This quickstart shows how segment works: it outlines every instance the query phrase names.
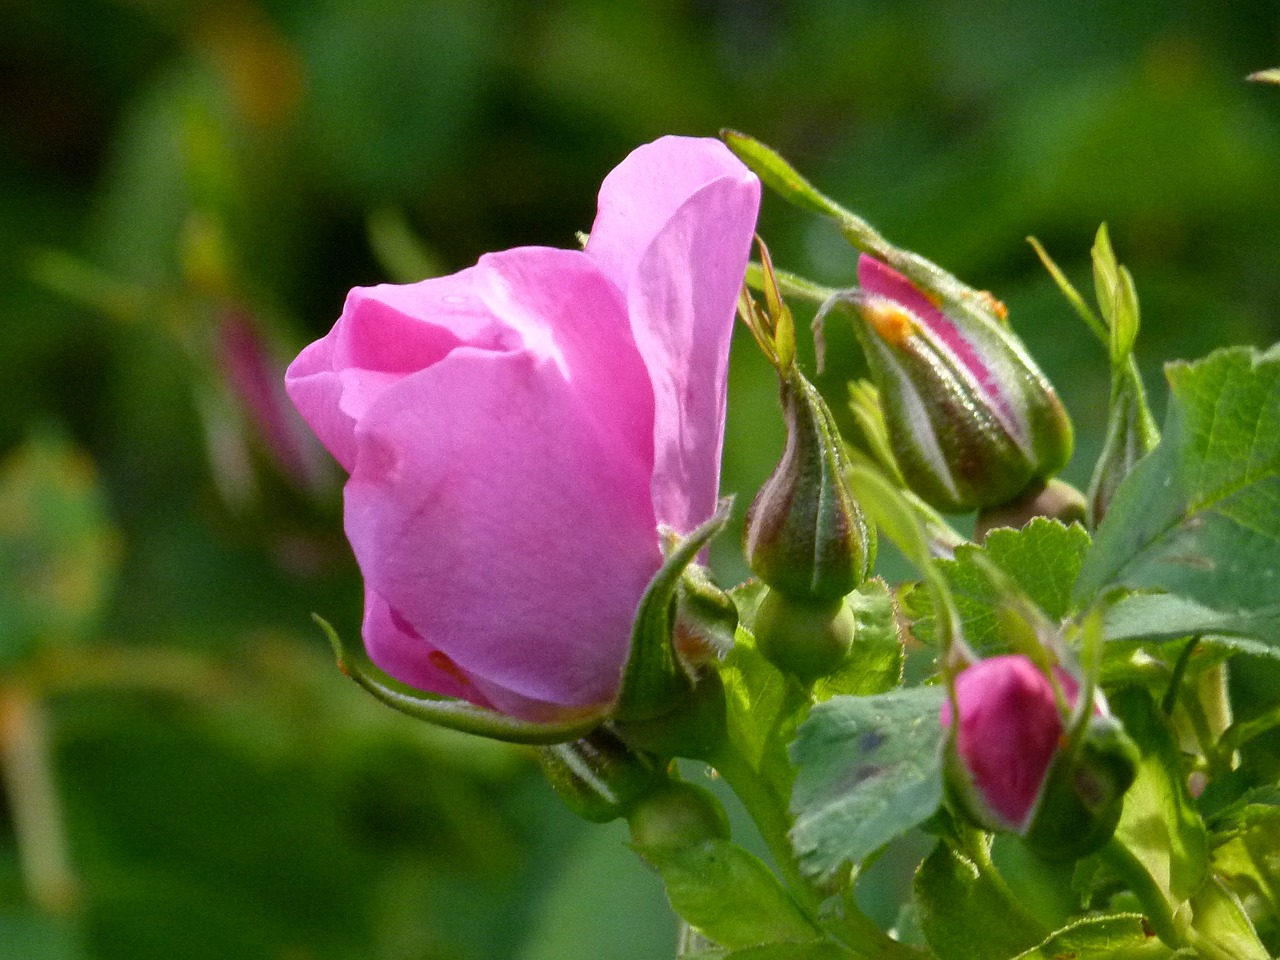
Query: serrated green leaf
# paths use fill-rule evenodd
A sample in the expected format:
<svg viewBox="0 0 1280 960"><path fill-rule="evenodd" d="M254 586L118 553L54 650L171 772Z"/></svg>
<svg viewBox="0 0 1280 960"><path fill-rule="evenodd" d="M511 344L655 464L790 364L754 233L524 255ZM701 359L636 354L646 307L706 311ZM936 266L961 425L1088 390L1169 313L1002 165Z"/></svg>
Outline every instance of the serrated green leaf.
<svg viewBox="0 0 1280 960"><path fill-rule="evenodd" d="M820 937L820 932L805 916L770 870L754 855L726 840L711 839L692 847L661 853L647 851L645 855L661 876L674 911L702 935L728 948L737 949L765 944L810 942Z"/></svg>
<svg viewBox="0 0 1280 960"><path fill-rule="evenodd" d="M1160 889L1174 913L1200 889L1209 869L1206 828L1186 791L1182 756L1174 735L1148 693L1130 687L1111 696L1111 708L1141 752L1136 779L1128 792L1115 836L1139 860Z"/></svg>
<svg viewBox="0 0 1280 960"><path fill-rule="evenodd" d="M1280 787L1270 786L1250 793L1213 820L1211 837L1214 872L1228 881L1237 890L1258 897L1274 913L1280 913Z"/></svg>
<svg viewBox="0 0 1280 960"><path fill-rule="evenodd" d="M981 555L1012 578L1030 600L1054 622L1068 613L1072 588L1090 544L1089 536L1079 524L1066 525L1046 518L1036 518L1019 530L1004 528L991 531L983 546L968 544L957 549L955 559L936 562L950 586L961 619L965 640L981 653L998 652L1005 645L999 631L999 612L1004 599L984 572L977 557ZM916 619L912 632L924 642L934 642L935 634L931 599L926 591L912 591L906 613Z"/></svg>
<svg viewBox="0 0 1280 960"><path fill-rule="evenodd" d="M1009 960L1043 941L1048 931L1025 912L1003 884L994 880L988 871L980 870L973 860L941 839L916 872L914 890L921 927L931 948L940 960Z"/></svg>
<svg viewBox="0 0 1280 960"><path fill-rule="evenodd" d="M803 870L824 880L863 860L890 840L930 817L943 799L942 754L944 735L938 718L945 691L938 686L898 690L872 697L839 696L815 706L799 730L790 755L797 770L791 807L796 821L790 836Z"/></svg>
<svg viewBox="0 0 1280 960"><path fill-rule="evenodd" d="M1198 363L1173 363L1165 369L1172 393L1164 436L1155 450L1136 467L1117 492L1075 586L1074 599L1081 606L1112 585L1163 590L1217 609L1243 611L1274 609L1280 604L1280 347L1261 354L1247 347L1217 351Z"/></svg>
<svg viewBox="0 0 1280 960"><path fill-rule="evenodd" d="M1055 932L1040 945L1018 956L1013 960L1060 960L1067 956L1075 960L1130 960L1166 958L1173 956L1173 951L1146 930L1141 914L1113 914L1115 915L1090 917L1077 921Z"/></svg>

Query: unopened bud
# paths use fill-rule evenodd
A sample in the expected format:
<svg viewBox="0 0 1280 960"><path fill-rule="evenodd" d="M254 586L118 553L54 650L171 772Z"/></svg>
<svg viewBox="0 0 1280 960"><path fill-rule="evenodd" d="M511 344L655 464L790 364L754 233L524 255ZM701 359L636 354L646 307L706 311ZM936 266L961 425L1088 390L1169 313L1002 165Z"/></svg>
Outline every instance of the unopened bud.
<svg viewBox="0 0 1280 960"><path fill-rule="evenodd" d="M910 488L938 511L959 513L1007 502L1062 468L1070 457L1073 436L1070 422L1052 387L1022 345L1001 320L1003 309L993 300L937 304L906 278L875 258L863 254L858 264L861 291L843 295L834 303L852 306L857 332L879 391L899 467Z"/></svg>
<svg viewBox="0 0 1280 960"><path fill-rule="evenodd" d="M787 428L787 442L781 460L750 506L744 532L744 549L752 571L773 590L801 603L828 604L845 596L865 579L874 555L874 534L844 479L848 467L834 419L819 392L793 366L782 375L781 397Z"/></svg>
<svg viewBox="0 0 1280 960"><path fill-rule="evenodd" d="M632 809L628 816L633 846L640 855L652 859L690 848L712 839L728 839L730 835L729 821L721 805L710 792L703 788L684 781L668 780L657 790L648 795Z"/></svg>
<svg viewBox="0 0 1280 960"><path fill-rule="evenodd" d="M647 755L633 750L607 728L601 727L580 740L538 748L537 755L544 774L568 807L590 822L604 823L625 815L637 799L651 791L665 779L665 775Z"/></svg>
<svg viewBox="0 0 1280 960"><path fill-rule="evenodd" d="M1136 749L1098 696L1083 736L1071 743L1062 709L1072 709L1080 694L1075 680L1064 671L1055 668L1054 675L1066 703L1059 703L1052 681L1025 655L1005 655L982 660L961 671L955 680L955 697L961 717L948 745L949 783L963 813L983 828L1017 834L1039 853L1050 858L1075 858L1100 847L1114 832L1125 792L1133 780L1137 761ZM944 728L953 726L951 703L946 702L939 717Z"/></svg>

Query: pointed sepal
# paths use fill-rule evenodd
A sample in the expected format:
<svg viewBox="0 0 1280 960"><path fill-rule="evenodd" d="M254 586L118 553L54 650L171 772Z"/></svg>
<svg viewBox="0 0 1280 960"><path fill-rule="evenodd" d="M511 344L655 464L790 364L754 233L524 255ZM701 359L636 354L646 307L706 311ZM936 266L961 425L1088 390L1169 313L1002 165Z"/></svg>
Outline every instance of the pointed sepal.
<svg viewBox="0 0 1280 960"><path fill-rule="evenodd" d="M555 721L543 723L518 719L465 701L432 695L412 688L389 676L371 661L361 642L350 643L342 639L334 628L317 614L312 617L325 633L333 649L339 669L381 702L405 714L435 725L500 741L531 745L560 743L578 739L597 727L606 719L607 713L597 710L570 715Z"/></svg>

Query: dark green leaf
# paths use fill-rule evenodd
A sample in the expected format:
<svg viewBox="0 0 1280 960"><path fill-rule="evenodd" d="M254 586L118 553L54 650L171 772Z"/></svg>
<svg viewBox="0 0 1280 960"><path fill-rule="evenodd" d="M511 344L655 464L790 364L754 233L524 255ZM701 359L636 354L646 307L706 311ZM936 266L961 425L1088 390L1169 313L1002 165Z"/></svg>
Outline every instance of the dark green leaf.
<svg viewBox="0 0 1280 960"><path fill-rule="evenodd" d="M802 943L815 940L820 933L806 918L777 879L757 857L727 840L711 839L692 847L665 852L646 851L645 856L659 872L674 910L692 927L707 938L732 949L779 943Z"/></svg>
<svg viewBox="0 0 1280 960"><path fill-rule="evenodd" d="M1280 605L1280 404L1280 348L1261 354L1243 347L1217 351L1199 362L1170 364L1166 369L1172 395L1163 438L1155 450L1138 465L1118 491L1077 582L1074 597L1082 605L1111 585L1160 589L1218 609L1237 611L1276 610Z"/></svg>
<svg viewBox="0 0 1280 960"><path fill-rule="evenodd" d="M1036 518L1021 529L1002 528L991 531L983 546L965 545L958 548L954 559L938 561L938 566L951 588L967 642L981 652L996 652L1003 644L998 624L1001 595L984 572L977 557L982 556L1012 578L1030 600L1055 622L1065 616L1070 606L1071 590L1090 543L1088 534L1077 523L1068 526L1046 518ZM915 590L910 595L908 613L918 618L912 630L924 642L933 642L935 633L931 599L927 591Z"/></svg>
<svg viewBox="0 0 1280 960"><path fill-rule="evenodd" d="M924 861L916 874L914 888L921 926L930 946L941 960L1007 960L1033 947L1044 939L1047 931L1024 911L1004 884L993 878L990 868L981 871L976 863L941 839L934 850ZM990 843L985 837L978 843Z"/></svg>
<svg viewBox="0 0 1280 960"><path fill-rule="evenodd" d="M1104 622L1104 635L1107 640L1172 640L1199 634L1212 634L1230 644L1245 652L1280 656L1280 605L1266 608L1227 610L1215 609L1188 598L1172 594L1134 594L1123 598L1107 610ZM1249 638L1256 638L1266 643L1250 642Z"/></svg>
<svg viewBox="0 0 1280 960"><path fill-rule="evenodd" d="M791 837L804 870L825 880L862 860L889 841L934 814L942 799L942 746L945 737L937 719L945 691L935 686L899 690L871 697L840 696L815 706L800 728L790 754L797 770L792 805L796 820Z"/></svg>

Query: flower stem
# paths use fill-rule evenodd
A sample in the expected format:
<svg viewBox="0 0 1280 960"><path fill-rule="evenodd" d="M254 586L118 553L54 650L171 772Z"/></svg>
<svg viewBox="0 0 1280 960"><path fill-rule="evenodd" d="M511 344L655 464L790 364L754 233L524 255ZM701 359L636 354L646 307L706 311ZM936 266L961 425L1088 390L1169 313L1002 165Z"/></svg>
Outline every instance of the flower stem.
<svg viewBox="0 0 1280 960"><path fill-rule="evenodd" d="M1118 838L1113 836L1098 854L1124 881L1139 901L1147 918L1155 932L1165 944L1172 948L1177 949L1185 945L1169 903L1162 889L1133 852Z"/></svg>

